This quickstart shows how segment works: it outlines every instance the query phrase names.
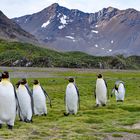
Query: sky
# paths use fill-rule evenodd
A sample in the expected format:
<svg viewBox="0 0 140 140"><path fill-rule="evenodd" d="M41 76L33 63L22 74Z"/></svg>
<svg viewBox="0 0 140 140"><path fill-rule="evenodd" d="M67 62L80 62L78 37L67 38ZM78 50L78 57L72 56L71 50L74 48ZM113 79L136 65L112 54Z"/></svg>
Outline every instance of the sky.
<svg viewBox="0 0 140 140"><path fill-rule="evenodd" d="M6 16L10 18L24 16L22 15L32 14L40 11L54 3L58 3L61 6L63 6L70 9L78 9L84 12L93 13L98 11L102 9L103 8L109 7L109 6L117 8L121 10L129 8L133 8L140 11L140 0L0 0L0 9Z"/></svg>

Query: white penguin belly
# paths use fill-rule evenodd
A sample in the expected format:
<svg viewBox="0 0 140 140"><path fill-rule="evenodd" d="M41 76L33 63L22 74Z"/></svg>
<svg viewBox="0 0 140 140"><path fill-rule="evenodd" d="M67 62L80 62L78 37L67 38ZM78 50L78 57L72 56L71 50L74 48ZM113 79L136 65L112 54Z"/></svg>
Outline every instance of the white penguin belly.
<svg viewBox="0 0 140 140"><path fill-rule="evenodd" d="M46 100L46 98L43 91L40 86L33 88L33 93L34 107L35 114L42 114L47 113Z"/></svg>
<svg viewBox="0 0 140 140"><path fill-rule="evenodd" d="M96 97L100 105L101 104L106 104L107 98L107 89L105 83L103 79L97 79L96 86Z"/></svg>
<svg viewBox="0 0 140 140"><path fill-rule="evenodd" d="M7 122L12 121L12 124L10 125L13 125L16 114L16 101L15 96L14 89L11 83L7 83L7 84L0 83L0 120L3 122Z"/></svg>
<svg viewBox="0 0 140 140"><path fill-rule="evenodd" d="M115 91L116 99L117 100L124 100L125 93L125 89L123 84L121 83L120 82L118 89L118 91Z"/></svg>
<svg viewBox="0 0 140 140"><path fill-rule="evenodd" d="M71 83L69 84L68 85L66 89L66 105L68 109L69 113L70 112L76 113L77 112L78 98L77 92L75 86Z"/></svg>
<svg viewBox="0 0 140 140"><path fill-rule="evenodd" d="M29 119L30 121L32 114L31 99L29 94L26 88L24 87L26 86L19 86L18 91L17 97L18 97L20 109L20 112L22 116Z"/></svg>

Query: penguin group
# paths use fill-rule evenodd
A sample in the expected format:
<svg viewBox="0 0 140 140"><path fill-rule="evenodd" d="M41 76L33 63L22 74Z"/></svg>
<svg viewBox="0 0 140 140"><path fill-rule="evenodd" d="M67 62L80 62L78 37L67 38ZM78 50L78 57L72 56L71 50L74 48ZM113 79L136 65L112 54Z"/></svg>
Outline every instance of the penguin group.
<svg viewBox="0 0 140 140"><path fill-rule="evenodd" d="M96 86L96 88L94 93L96 100L96 104L97 108L99 106L106 106L107 100L108 98L109 100L109 95L108 90L107 83L106 81L101 74L97 75ZM117 80L119 81L116 81L113 89L111 94L111 98L112 97L114 93L116 97L116 101L119 102L123 102L125 97L125 85L123 81Z"/></svg>
<svg viewBox="0 0 140 140"><path fill-rule="evenodd" d="M51 105L51 100L48 94L43 88L40 84L38 80L35 80L31 83L33 83L33 90L31 91L25 78L22 79L16 83L16 89L15 87L10 81L9 74L7 71L3 71L0 78L0 127L1 129L3 124L7 124L8 128L8 129L12 129L14 125L17 113L19 116L20 121L27 122L25 123L30 123L34 120L32 120L33 115L45 115L46 117L47 113L46 99L48 96L50 103L50 107Z"/></svg>
<svg viewBox="0 0 140 140"><path fill-rule="evenodd" d="M48 94L41 85L39 81L34 79L33 83L32 81L33 87L31 91L29 87L26 79L24 78L19 81L16 84L16 88L10 81L9 74L7 71L3 71L1 75L0 80L0 127L1 129L3 124L7 124L8 129L12 129L13 128L16 116L18 113L19 119L19 120L24 122L29 123L33 122L33 115L39 116L43 115L46 116L48 112L47 111L46 101L47 97L49 99L50 107L52 107L51 99ZM67 116L71 114L75 116L80 108L80 96L78 88L75 82L75 78L71 77L67 78L67 79L69 83L66 87L65 95L64 99L66 112L65 111L64 115ZM108 91L107 84L102 75L103 74L98 74L97 77L95 89L94 94L96 101L96 107L102 106L106 106L109 96ZM115 93L117 103L118 102L123 102L125 97L125 85L123 81L116 81L113 89L111 94L111 98Z"/></svg>

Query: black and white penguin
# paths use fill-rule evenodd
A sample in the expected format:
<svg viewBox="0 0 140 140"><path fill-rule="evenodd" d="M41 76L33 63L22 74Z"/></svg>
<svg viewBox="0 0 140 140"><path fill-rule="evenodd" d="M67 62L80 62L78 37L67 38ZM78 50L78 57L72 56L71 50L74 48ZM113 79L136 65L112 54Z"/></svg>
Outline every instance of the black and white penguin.
<svg viewBox="0 0 140 140"><path fill-rule="evenodd" d="M26 79L22 79L20 82L19 86L18 84L17 92L17 96L19 104L19 109L18 109L20 120L26 122L32 122L32 117L34 112L33 109L33 99L32 94L27 85L27 83Z"/></svg>
<svg viewBox="0 0 140 140"><path fill-rule="evenodd" d="M33 85L33 94L34 108L34 114L37 115L45 115L46 117L47 113L46 99L48 96L48 98L50 102L50 108L51 106L51 100L48 94L43 88L40 84L38 80L34 80Z"/></svg>
<svg viewBox="0 0 140 140"><path fill-rule="evenodd" d="M113 88L111 96L113 96L113 92L114 93L116 97L116 101L119 102L123 102L125 97L125 86L123 81L116 81L115 84L114 88Z"/></svg>
<svg viewBox="0 0 140 140"><path fill-rule="evenodd" d="M66 116L68 116L70 114L75 114L73 115L77 114L78 109L80 106L80 97L78 89L75 83L74 78L70 77L72 78L67 79L69 80L69 83L66 88L65 101L66 109L66 113L63 114Z"/></svg>
<svg viewBox="0 0 140 140"><path fill-rule="evenodd" d="M1 128L3 123L6 123L9 129L12 129L14 125L16 114L16 100L15 93L16 95L14 87L10 81L9 80L9 73L6 71L2 73L0 85L0 128Z"/></svg>
<svg viewBox="0 0 140 140"><path fill-rule="evenodd" d="M96 99L96 106L101 106L99 105L105 106L107 102L107 85L105 80L104 80L102 75L100 74L97 76L96 85L95 95Z"/></svg>

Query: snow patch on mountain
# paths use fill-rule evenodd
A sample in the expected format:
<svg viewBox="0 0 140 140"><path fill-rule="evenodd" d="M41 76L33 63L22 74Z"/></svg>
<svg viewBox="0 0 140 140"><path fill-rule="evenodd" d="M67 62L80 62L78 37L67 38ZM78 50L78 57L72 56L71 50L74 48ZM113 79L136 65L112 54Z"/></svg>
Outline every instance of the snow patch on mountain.
<svg viewBox="0 0 140 140"><path fill-rule="evenodd" d="M63 29L65 26L66 25L62 25L58 26L59 29Z"/></svg>
<svg viewBox="0 0 140 140"><path fill-rule="evenodd" d="M111 40L111 44L115 43L113 42L115 41Z"/></svg>
<svg viewBox="0 0 140 140"><path fill-rule="evenodd" d="M92 33L94 33L98 34L100 32L96 30L91 30Z"/></svg>
<svg viewBox="0 0 140 140"><path fill-rule="evenodd" d="M41 27L44 28L45 28L50 24L50 20L46 21L48 22L43 23Z"/></svg>
<svg viewBox="0 0 140 140"><path fill-rule="evenodd" d="M65 15L63 15L60 19L60 23L63 24L57 27L60 29L66 28L65 27L65 25L69 24L67 23L67 19L70 19Z"/></svg>
<svg viewBox="0 0 140 140"><path fill-rule="evenodd" d="M56 16L59 17L61 16L61 13L60 13Z"/></svg>
<svg viewBox="0 0 140 140"><path fill-rule="evenodd" d="M63 25L67 24L67 20L66 22L67 17L68 16L64 15L60 18L60 23L64 24Z"/></svg>
<svg viewBox="0 0 140 140"><path fill-rule="evenodd" d="M26 18L24 22L25 23L29 20Z"/></svg>
<svg viewBox="0 0 140 140"><path fill-rule="evenodd" d="M98 46L98 44L93 45L97 48Z"/></svg>
<svg viewBox="0 0 140 140"><path fill-rule="evenodd" d="M75 37L69 36L65 36L65 37L73 40L74 38Z"/></svg>

